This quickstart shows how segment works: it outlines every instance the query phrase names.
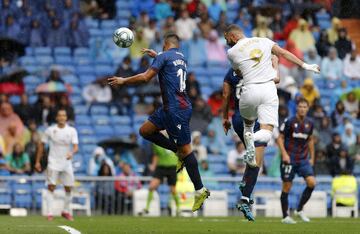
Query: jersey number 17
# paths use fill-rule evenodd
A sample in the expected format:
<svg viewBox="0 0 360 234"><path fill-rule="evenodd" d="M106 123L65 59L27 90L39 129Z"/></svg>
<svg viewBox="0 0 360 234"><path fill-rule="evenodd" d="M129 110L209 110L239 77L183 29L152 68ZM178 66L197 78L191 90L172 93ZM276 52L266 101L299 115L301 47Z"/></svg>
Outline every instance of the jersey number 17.
<svg viewBox="0 0 360 234"><path fill-rule="evenodd" d="M180 79L180 92L184 92L186 88L186 71L182 70L184 69L179 69L177 72L177 77L181 78Z"/></svg>

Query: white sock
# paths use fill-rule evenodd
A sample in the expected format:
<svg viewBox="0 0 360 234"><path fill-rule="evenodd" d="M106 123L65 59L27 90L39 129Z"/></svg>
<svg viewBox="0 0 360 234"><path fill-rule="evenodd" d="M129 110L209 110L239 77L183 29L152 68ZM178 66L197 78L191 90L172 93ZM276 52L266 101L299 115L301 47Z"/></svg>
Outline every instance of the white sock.
<svg viewBox="0 0 360 234"><path fill-rule="evenodd" d="M54 192L52 192L48 190L47 193L46 200L47 204L47 208L48 212L47 212L49 216L52 216L53 214L53 209L52 207L54 199Z"/></svg>
<svg viewBox="0 0 360 234"><path fill-rule="evenodd" d="M242 195L241 200L244 200L248 202L250 201L248 197L243 196Z"/></svg>
<svg viewBox="0 0 360 234"><path fill-rule="evenodd" d="M67 192L65 193L64 208L64 212L69 213L70 213L70 205L72 201L71 192Z"/></svg>
<svg viewBox="0 0 360 234"><path fill-rule="evenodd" d="M197 193L202 193L205 189L205 187L202 187L201 189L194 191Z"/></svg>
<svg viewBox="0 0 360 234"><path fill-rule="evenodd" d="M243 134L247 133L245 132L249 132L253 133L254 125L254 123L250 124L245 124L247 123L243 122L244 128Z"/></svg>
<svg viewBox="0 0 360 234"><path fill-rule="evenodd" d="M269 130L263 129L261 129L255 133L254 136L254 141L260 142L263 143L267 143L271 140L272 134L273 133Z"/></svg>

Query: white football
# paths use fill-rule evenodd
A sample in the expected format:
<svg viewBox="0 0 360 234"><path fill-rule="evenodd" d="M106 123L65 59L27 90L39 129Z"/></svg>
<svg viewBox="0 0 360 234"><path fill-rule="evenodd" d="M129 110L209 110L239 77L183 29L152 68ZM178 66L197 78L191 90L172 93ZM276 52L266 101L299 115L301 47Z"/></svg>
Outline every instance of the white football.
<svg viewBox="0 0 360 234"><path fill-rule="evenodd" d="M113 40L116 45L123 48L126 48L131 46L134 40L134 36L133 32L129 29L125 27L121 27L121 28L116 29L113 34Z"/></svg>

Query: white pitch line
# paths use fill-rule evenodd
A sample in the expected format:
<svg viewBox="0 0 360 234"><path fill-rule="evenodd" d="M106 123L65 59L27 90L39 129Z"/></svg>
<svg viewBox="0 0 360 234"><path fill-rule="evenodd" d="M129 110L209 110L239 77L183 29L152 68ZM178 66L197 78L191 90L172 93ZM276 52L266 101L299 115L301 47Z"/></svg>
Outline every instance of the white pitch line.
<svg viewBox="0 0 360 234"><path fill-rule="evenodd" d="M58 226L58 227L63 229L69 233L72 234L81 234L81 232L71 227L63 225L64 226Z"/></svg>

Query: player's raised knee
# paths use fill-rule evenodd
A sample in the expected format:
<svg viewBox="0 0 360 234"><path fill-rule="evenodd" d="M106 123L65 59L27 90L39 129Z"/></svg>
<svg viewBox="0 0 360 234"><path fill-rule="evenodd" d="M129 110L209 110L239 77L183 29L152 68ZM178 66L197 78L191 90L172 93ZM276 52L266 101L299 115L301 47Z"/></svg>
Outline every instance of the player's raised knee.
<svg viewBox="0 0 360 234"><path fill-rule="evenodd" d="M262 129L260 130L254 134L254 140L258 142L264 143L268 143L271 139L272 135L272 131L266 129Z"/></svg>

